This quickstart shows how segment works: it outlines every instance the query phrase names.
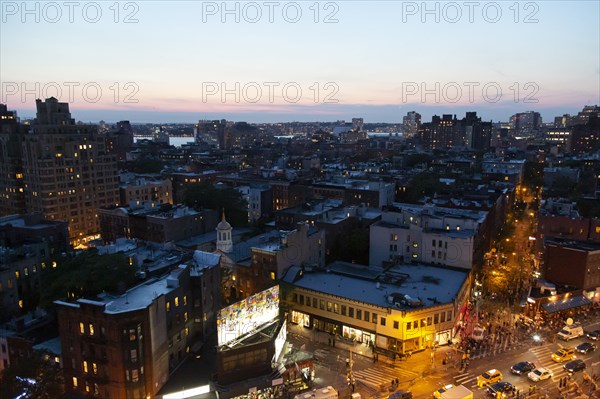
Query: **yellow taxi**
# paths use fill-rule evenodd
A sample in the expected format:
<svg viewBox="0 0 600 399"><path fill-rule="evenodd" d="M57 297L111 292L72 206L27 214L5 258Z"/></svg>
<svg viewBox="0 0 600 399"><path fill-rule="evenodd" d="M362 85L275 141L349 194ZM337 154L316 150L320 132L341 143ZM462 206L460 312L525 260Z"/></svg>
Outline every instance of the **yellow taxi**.
<svg viewBox="0 0 600 399"><path fill-rule="evenodd" d="M449 384L437 390L433 393L433 398L437 399L441 398L442 393L443 393L450 389L454 387L454 385L453 384Z"/></svg>
<svg viewBox="0 0 600 399"><path fill-rule="evenodd" d="M575 353L574 349L570 348L562 348L554 352L551 356L552 360L559 363L565 361L575 358Z"/></svg>
<svg viewBox="0 0 600 399"><path fill-rule="evenodd" d="M477 386L480 387L487 385L489 385L502 380L503 377L501 372L500 371L495 369L492 369L485 372L477 377Z"/></svg>

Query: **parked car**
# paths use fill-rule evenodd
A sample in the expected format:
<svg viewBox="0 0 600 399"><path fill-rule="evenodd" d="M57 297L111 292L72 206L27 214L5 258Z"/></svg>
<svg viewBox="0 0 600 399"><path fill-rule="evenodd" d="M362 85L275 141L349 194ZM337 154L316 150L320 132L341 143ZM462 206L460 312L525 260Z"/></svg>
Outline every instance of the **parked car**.
<svg viewBox="0 0 600 399"><path fill-rule="evenodd" d="M575 349L579 352L585 354L592 352L596 350L596 345L592 343L588 342L584 342L576 347Z"/></svg>
<svg viewBox="0 0 600 399"><path fill-rule="evenodd" d="M520 375L526 374L535 369L535 364L531 362L525 361L523 361L516 364L511 367L511 373L515 374Z"/></svg>
<svg viewBox="0 0 600 399"><path fill-rule="evenodd" d="M528 374L528 378L533 381L536 382L547 379L552 377L552 374L550 370L544 367L540 367L532 371Z"/></svg>
<svg viewBox="0 0 600 399"><path fill-rule="evenodd" d="M577 359L570 362L569 362L564 365L564 369L568 372L572 373L577 371L581 371L585 369L586 365L584 361L580 359Z"/></svg>

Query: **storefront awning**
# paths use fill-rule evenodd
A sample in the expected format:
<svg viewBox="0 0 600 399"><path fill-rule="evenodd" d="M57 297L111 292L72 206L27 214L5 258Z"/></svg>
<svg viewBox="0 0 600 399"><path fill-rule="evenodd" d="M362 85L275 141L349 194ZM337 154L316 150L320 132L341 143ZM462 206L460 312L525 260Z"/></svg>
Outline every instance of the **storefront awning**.
<svg viewBox="0 0 600 399"><path fill-rule="evenodd" d="M583 296L577 296L579 297L567 298L556 301L543 304L542 306L546 312L550 313L554 313L578 307L589 305L592 302Z"/></svg>

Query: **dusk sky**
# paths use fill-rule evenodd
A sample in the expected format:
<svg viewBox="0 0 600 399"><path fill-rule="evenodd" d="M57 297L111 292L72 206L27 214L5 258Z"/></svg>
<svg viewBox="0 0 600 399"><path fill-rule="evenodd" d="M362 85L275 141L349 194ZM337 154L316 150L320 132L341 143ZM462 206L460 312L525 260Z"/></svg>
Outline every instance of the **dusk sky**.
<svg viewBox="0 0 600 399"><path fill-rule="evenodd" d="M335 2L202 2L198 1L80 2L71 10L63 2L51 3L1 1L0 40L0 101L17 110L21 117L34 117L35 98L54 96L71 103L72 115L78 120L88 121L128 119L133 122L194 122L200 119L222 118L252 122L325 121L363 117L366 122L399 122L408 111L417 110L426 121L435 113L461 114L473 109L486 120L507 120L512 113L530 110L541 111L545 122L562 113L576 113L585 105L600 104L600 10L598 1L464 2L339 1Z"/></svg>

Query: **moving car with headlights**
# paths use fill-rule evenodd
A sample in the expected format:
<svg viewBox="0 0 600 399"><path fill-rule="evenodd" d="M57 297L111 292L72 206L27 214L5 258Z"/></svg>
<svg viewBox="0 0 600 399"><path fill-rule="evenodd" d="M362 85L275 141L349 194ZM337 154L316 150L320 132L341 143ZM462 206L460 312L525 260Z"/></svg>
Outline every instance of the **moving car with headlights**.
<svg viewBox="0 0 600 399"><path fill-rule="evenodd" d="M564 365L564 369L568 372L571 373L584 370L586 367L586 365L584 361L580 359L576 359Z"/></svg>
<svg viewBox="0 0 600 399"><path fill-rule="evenodd" d="M495 369L492 369L485 372L477 377L477 386L481 387L487 385L492 384L496 382L501 381L503 377L501 372L500 371Z"/></svg>
<svg viewBox="0 0 600 399"><path fill-rule="evenodd" d="M588 342L584 342L576 347L575 349L579 352L585 354L592 352L596 350L596 345L592 343Z"/></svg>
<svg viewBox="0 0 600 399"><path fill-rule="evenodd" d="M552 374L550 370L544 367L540 367L528 373L528 378L532 381L536 382L547 379L552 377Z"/></svg>
<svg viewBox="0 0 600 399"><path fill-rule="evenodd" d="M562 348L552 354L551 358L556 362L561 362L570 360L574 358L575 354L574 349L570 348Z"/></svg>
<svg viewBox="0 0 600 399"><path fill-rule="evenodd" d="M519 375L525 375L531 371L535 370L535 364L531 362L525 361L523 361L516 364L511 367L511 373Z"/></svg>
<svg viewBox="0 0 600 399"><path fill-rule="evenodd" d="M592 340L598 340L600 336L600 329L592 331L591 331L586 334L587 338L591 339Z"/></svg>
<svg viewBox="0 0 600 399"><path fill-rule="evenodd" d="M441 398L443 393L449 390L455 386L453 384L449 384L437 390L433 393L433 397L437 399Z"/></svg>
<svg viewBox="0 0 600 399"><path fill-rule="evenodd" d="M515 391L515 389L511 383L505 381L501 381L493 384L489 386L487 391L489 396L496 398L500 397L504 398L508 397L511 392Z"/></svg>

